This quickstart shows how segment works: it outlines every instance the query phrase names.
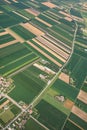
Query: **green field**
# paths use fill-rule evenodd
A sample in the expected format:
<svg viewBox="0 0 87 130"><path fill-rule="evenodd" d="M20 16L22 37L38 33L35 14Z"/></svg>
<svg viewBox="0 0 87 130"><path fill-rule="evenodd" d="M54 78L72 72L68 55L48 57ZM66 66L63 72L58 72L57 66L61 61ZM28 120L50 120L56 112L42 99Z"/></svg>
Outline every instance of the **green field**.
<svg viewBox="0 0 87 130"><path fill-rule="evenodd" d="M63 130L82 130L79 128L75 125L69 121L67 121L65 125Z"/></svg>
<svg viewBox="0 0 87 130"><path fill-rule="evenodd" d="M28 129L33 130L44 130L46 129L41 126L31 118L30 118L25 125L25 130L30 130Z"/></svg>
<svg viewBox="0 0 87 130"><path fill-rule="evenodd" d="M72 113L71 114L69 118L74 122L80 126L85 130L87 129L87 122L83 121L83 120Z"/></svg>
<svg viewBox="0 0 87 130"><path fill-rule="evenodd" d="M83 91L87 92L87 83L83 83L82 88Z"/></svg>
<svg viewBox="0 0 87 130"><path fill-rule="evenodd" d="M14 90L12 90L9 94L13 99L17 101L17 102L22 101L28 104L32 102L32 101L35 97L36 96L40 93L41 90L45 87L46 83L43 81L39 79L39 77L32 72L31 69L27 68L29 69L24 70L26 71L21 72L18 74L14 76L13 77L14 83L16 87L15 86Z"/></svg>
<svg viewBox="0 0 87 130"><path fill-rule="evenodd" d="M5 28L16 24L20 22L25 20L25 19L13 13L14 12L9 12L8 14L2 13L4 14L0 14L0 26Z"/></svg>
<svg viewBox="0 0 87 130"><path fill-rule="evenodd" d="M18 10L17 12L30 19L34 18L34 15L31 14L24 10Z"/></svg>
<svg viewBox="0 0 87 130"><path fill-rule="evenodd" d="M84 70L87 70L87 60L81 56L76 54L75 52L72 56L70 61L66 67L69 72L70 72L70 76L74 79L76 87L79 89L80 89L84 81L87 74L87 72Z"/></svg>
<svg viewBox="0 0 87 130"><path fill-rule="evenodd" d="M71 86L63 81L59 79L58 78L52 86L52 89L58 92L62 95L68 98L73 101L75 100L77 96L79 91L75 88Z"/></svg>
<svg viewBox="0 0 87 130"><path fill-rule="evenodd" d="M41 102L35 107L38 111L39 115L38 120L45 125L51 130L55 130L59 129L60 130L63 125L64 122L67 116L63 113L45 101L43 100L41 100Z"/></svg>
<svg viewBox="0 0 87 130"><path fill-rule="evenodd" d="M10 42L16 39L9 34L5 34L5 35L0 36L0 45L3 44Z"/></svg>
<svg viewBox="0 0 87 130"><path fill-rule="evenodd" d="M75 105L85 112L87 113L87 104L78 99L77 99L75 103Z"/></svg>
<svg viewBox="0 0 87 130"><path fill-rule="evenodd" d="M32 62L37 59L38 59L38 56L30 50L23 45L24 44L17 43L16 44L3 48L0 50L1 55L0 56L0 61L1 59L0 66L0 74L7 75L8 75L15 71L16 70L17 70L22 67Z"/></svg>
<svg viewBox="0 0 87 130"><path fill-rule="evenodd" d="M67 115L71 114L70 113L70 110L64 107L64 102L61 102L55 99L55 96L60 95L58 92L52 89L48 89L50 90L46 93L48 94L45 94L44 98L43 96L43 99L54 107L62 112Z"/></svg>
<svg viewBox="0 0 87 130"><path fill-rule="evenodd" d="M10 110L9 108L8 110L7 110L2 114L0 116L0 120L1 118L2 122L6 123L5 124L9 122L7 121L11 121L14 117L14 115Z"/></svg>
<svg viewBox="0 0 87 130"><path fill-rule="evenodd" d="M12 106L8 106L10 107L6 110L2 112L0 110L0 123L3 127L4 126L10 122L14 117L18 115L21 111L18 107L12 104L10 105Z"/></svg>
<svg viewBox="0 0 87 130"><path fill-rule="evenodd" d="M63 65L63 61L62 61L52 54L41 46L37 44L37 43L32 40L30 40L31 42L43 51L50 56L61 64Z"/></svg>
<svg viewBox="0 0 87 130"><path fill-rule="evenodd" d="M36 36L34 34L30 32L26 29L20 25L15 25L17 26L11 27L12 32L13 31L23 38L23 39L28 40L34 38Z"/></svg>

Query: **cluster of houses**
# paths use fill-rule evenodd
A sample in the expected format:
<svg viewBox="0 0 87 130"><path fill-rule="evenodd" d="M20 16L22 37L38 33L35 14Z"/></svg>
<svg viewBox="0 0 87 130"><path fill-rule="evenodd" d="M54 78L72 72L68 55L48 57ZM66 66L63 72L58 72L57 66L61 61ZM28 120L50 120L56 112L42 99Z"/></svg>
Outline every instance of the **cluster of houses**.
<svg viewBox="0 0 87 130"><path fill-rule="evenodd" d="M12 80L11 79L7 79L2 76L0 76L0 91L2 92L6 92L6 91L12 83Z"/></svg>

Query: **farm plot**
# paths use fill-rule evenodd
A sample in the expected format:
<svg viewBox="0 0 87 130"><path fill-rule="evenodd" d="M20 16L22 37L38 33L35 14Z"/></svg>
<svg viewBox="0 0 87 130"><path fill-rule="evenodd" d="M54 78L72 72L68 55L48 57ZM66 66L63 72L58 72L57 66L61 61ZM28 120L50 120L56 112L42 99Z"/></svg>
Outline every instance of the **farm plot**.
<svg viewBox="0 0 87 130"><path fill-rule="evenodd" d="M37 28L32 25L33 24L27 23L21 23L20 25L32 33L34 34L32 35L41 36L39 35L44 35L44 32Z"/></svg>
<svg viewBox="0 0 87 130"><path fill-rule="evenodd" d="M5 34L5 35L0 36L0 45L3 44L10 42L16 39L9 34Z"/></svg>
<svg viewBox="0 0 87 130"><path fill-rule="evenodd" d="M10 5L9 5L5 4L7 5L2 5L3 8L7 11L12 11L16 9L14 8Z"/></svg>
<svg viewBox="0 0 87 130"><path fill-rule="evenodd" d="M34 44L37 43L37 48L38 46L41 50L45 50L43 51L45 52L50 56L53 58L55 58L53 59L59 62L59 66L61 66L61 64L62 64L67 60L64 59L60 56L51 50L46 46L45 46L43 42L43 44L37 40L35 39L34 38L32 43Z"/></svg>
<svg viewBox="0 0 87 130"><path fill-rule="evenodd" d="M68 40L67 38L62 35L61 35L50 28L47 29L50 35L51 35L58 40L59 40L67 45L71 47L72 45L72 41Z"/></svg>
<svg viewBox="0 0 87 130"><path fill-rule="evenodd" d="M79 63L78 61L75 67L74 66L72 73L71 74L71 78L72 76L74 80L75 78L76 83L76 87L79 88L82 86L82 82L83 83L85 78L87 74L85 70L87 70L87 60L81 57L80 56ZM84 67L83 68L83 66L84 66Z"/></svg>
<svg viewBox="0 0 87 130"><path fill-rule="evenodd" d="M46 30L46 29L48 26L40 21L36 19L38 18L36 16L36 18L31 20L31 23L33 23L33 25L37 26L37 27L42 29L45 30Z"/></svg>
<svg viewBox="0 0 87 130"><path fill-rule="evenodd" d="M68 84L69 84L69 75L66 74L62 72L59 76L59 79L63 81Z"/></svg>
<svg viewBox="0 0 87 130"><path fill-rule="evenodd" d="M74 101L75 100L77 96L79 91L75 88L71 86L63 81L59 79L58 78L52 86L52 89L58 92L62 95L68 98L72 101Z"/></svg>
<svg viewBox="0 0 87 130"><path fill-rule="evenodd" d="M40 14L38 17L46 22L47 22L52 25L58 24L59 22L51 18L44 14Z"/></svg>
<svg viewBox="0 0 87 130"><path fill-rule="evenodd" d="M48 89L50 90L47 92L43 98L44 100L54 107L62 112L67 115L71 114L70 113L71 107L72 109L73 101L72 103L70 102L69 101L69 100L64 98L64 101L61 101L56 98L59 97L60 97L60 93L59 93L52 89ZM67 101L67 105L66 103ZM65 104L66 104L66 105L65 106Z"/></svg>
<svg viewBox="0 0 87 130"><path fill-rule="evenodd" d="M32 1L28 1L26 2L29 7L33 7L30 9L34 8L39 8L39 6L37 2L34 1L30 2ZM33 10L34 10L35 9L33 9Z"/></svg>
<svg viewBox="0 0 87 130"><path fill-rule="evenodd" d="M82 127L80 128L86 130L87 126L87 122L86 122L77 116L75 114L71 113L69 119L75 123L80 127Z"/></svg>
<svg viewBox="0 0 87 130"><path fill-rule="evenodd" d="M46 15L47 17L51 17L50 18L55 20L56 21L60 20L59 19L58 15L54 16L56 15L53 13L49 13L51 12L47 11L42 14Z"/></svg>
<svg viewBox="0 0 87 130"><path fill-rule="evenodd" d="M25 47L23 47L25 46L19 43L17 43L17 44L9 46L5 48L2 48L0 51L1 51L0 60L1 58L0 67L0 73L4 75L7 75L15 71L16 70L17 70L22 67L32 62L37 59L39 58L32 52L30 51L32 50L30 50Z"/></svg>
<svg viewBox="0 0 87 130"><path fill-rule="evenodd" d="M87 113L81 110L81 109L74 105L72 109L72 113L79 117L80 118L84 121L87 122Z"/></svg>
<svg viewBox="0 0 87 130"><path fill-rule="evenodd" d="M62 125L63 125L65 120L67 116L63 113L54 107L50 105L50 104L43 100L41 100L41 102L35 107L38 111L38 115L39 114L38 120L51 130L56 130L54 129L58 130L56 129L61 129Z"/></svg>
<svg viewBox="0 0 87 130"><path fill-rule="evenodd" d="M35 72L30 69L32 68L29 68L27 69L22 72L21 72L18 74L14 76L13 77L14 83L16 87L12 90L9 94L12 98L18 102L21 101L25 102L27 104L31 103L34 98L42 91L46 84L44 81L39 78Z"/></svg>
<svg viewBox="0 0 87 130"><path fill-rule="evenodd" d="M55 8L56 6L56 5L50 2L42 2L42 4L50 8Z"/></svg>
<svg viewBox="0 0 87 130"><path fill-rule="evenodd" d="M34 41L34 42L28 42L29 45L31 46L35 49L40 53L45 56L43 56L50 60L51 62L55 63L57 65L60 67L62 66L62 64L60 64L59 62L55 61L58 60L59 61L59 59L56 58L56 60L53 58L54 56L51 55L51 53L48 52L47 50L46 50L42 47L40 45L38 46L38 43L37 46L35 45L36 42ZM43 50L44 50L44 51ZM45 51L45 52L44 52ZM50 55L49 55L50 54Z"/></svg>
<svg viewBox="0 0 87 130"><path fill-rule="evenodd" d="M30 31L28 30L22 26L20 25L16 25L16 26L9 28L21 37L26 40L28 40L34 38L35 36L32 32L28 32Z"/></svg>
<svg viewBox="0 0 87 130"><path fill-rule="evenodd" d="M3 127L4 126L8 123L10 122L8 121L10 121L21 112L21 110L11 102L7 99L5 98L4 102L2 102L2 104L0 106L0 123ZM4 110L4 108L5 106L6 110ZM2 105L3 107L1 107ZM6 107L7 107L8 108L6 108Z"/></svg>
<svg viewBox="0 0 87 130"><path fill-rule="evenodd" d="M20 7L20 9L24 9L27 8L27 4L26 6L23 2L20 2L16 0L14 1L16 2L12 1L10 2L12 2L12 6L15 8L16 8L17 11Z"/></svg>
<svg viewBox="0 0 87 130"><path fill-rule="evenodd" d="M4 28L14 25L20 22L26 20L22 18L21 18L15 14L11 12L7 14L2 13L4 14L0 14L0 26Z"/></svg>
<svg viewBox="0 0 87 130"><path fill-rule="evenodd" d="M56 51L51 50L50 47L49 48L47 44L46 46L46 40L44 44L43 40L42 43L39 39L38 41L38 37L37 39L33 39L34 42L32 43L36 42L34 43L37 43L37 46L41 48L39 49L44 48L41 50L45 50L43 51L48 53L46 54L50 54L48 55L54 58L54 60L56 60L60 63L59 64L63 64L66 60L59 55L54 52ZM60 66L62 65L58 65Z"/></svg>
<svg viewBox="0 0 87 130"><path fill-rule="evenodd" d="M80 91L77 98L86 104L87 104L87 93L81 90Z"/></svg>
<svg viewBox="0 0 87 130"><path fill-rule="evenodd" d="M49 62L45 64L47 65L46 66L55 71L56 72L58 72L59 69L58 64L57 66L54 62L47 58L48 57L44 55L44 51L43 54L41 52L43 51L39 49L39 46L38 49L35 45L34 47L30 42L28 43L24 43L26 47L30 49L34 52L39 56L43 58L45 60ZM35 49L36 47L37 49L38 50ZM63 64L62 62L61 64ZM47 53L47 52L46 51L46 53Z"/></svg>
<svg viewBox="0 0 87 130"><path fill-rule="evenodd" d="M78 99L77 99L75 103L75 105L85 112L87 113L87 104L82 101Z"/></svg>
<svg viewBox="0 0 87 130"><path fill-rule="evenodd" d="M46 130L46 129L38 124L34 119L30 118L25 125L25 130L30 130L28 129L35 130Z"/></svg>
<svg viewBox="0 0 87 130"><path fill-rule="evenodd" d="M79 55L78 56L75 52L72 56L72 57L70 61L66 67L69 72L71 72L70 77L72 77L75 82L76 87L77 87L79 90L82 85L82 83L83 83L86 76L86 71L84 70L87 70L87 60Z"/></svg>
<svg viewBox="0 0 87 130"><path fill-rule="evenodd" d="M39 18L37 16L35 19L49 27L53 26L52 25Z"/></svg>
<svg viewBox="0 0 87 130"><path fill-rule="evenodd" d="M35 16L37 16L41 13L40 12L32 8L28 8L30 9L26 9L24 10L31 14Z"/></svg>
<svg viewBox="0 0 87 130"><path fill-rule="evenodd" d="M17 12L30 19L33 18L35 17L33 16L35 15L31 14L25 10L18 10Z"/></svg>
<svg viewBox="0 0 87 130"><path fill-rule="evenodd" d="M53 30L63 36L67 39L71 41L73 40L73 35L69 33L71 32L68 32L60 27L59 26L55 26L51 28L53 29L51 30Z"/></svg>
<svg viewBox="0 0 87 130"><path fill-rule="evenodd" d="M86 92L87 92L87 81L85 81L82 86L82 90Z"/></svg>
<svg viewBox="0 0 87 130"><path fill-rule="evenodd" d="M80 130L82 129L78 127L80 126L76 125L78 124L72 123L73 122L68 120L65 125L63 130L69 130L67 129L74 130Z"/></svg>
<svg viewBox="0 0 87 130"><path fill-rule="evenodd" d="M59 59L62 60L62 58L64 58L66 61L69 55L65 52L50 42L44 38L42 37L37 37L36 40L37 40L44 45L53 51L61 57L63 57L61 58Z"/></svg>

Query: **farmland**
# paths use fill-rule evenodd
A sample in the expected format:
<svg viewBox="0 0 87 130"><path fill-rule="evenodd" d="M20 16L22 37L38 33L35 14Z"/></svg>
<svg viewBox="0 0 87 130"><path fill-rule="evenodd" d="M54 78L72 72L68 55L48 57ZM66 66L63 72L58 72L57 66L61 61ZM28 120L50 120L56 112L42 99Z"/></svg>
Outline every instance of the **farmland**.
<svg viewBox="0 0 87 130"><path fill-rule="evenodd" d="M65 96L66 97L67 97L73 101L75 100L79 91L71 86L62 81L58 79L59 80L55 80L57 81L53 84L52 88L57 91L61 93L60 94ZM72 92L73 92L73 93L72 94Z"/></svg>
<svg viewBox="0 0 87 130"><path fill-rule="evenodd" d="M0 73L4 75L6 75L10 74L16 70L22 67L26 64L30 63L39 57L37 56L33 53L31 52L33 51L29 50L24 46L19 43L17 43L15 44L1 49L0 51L2 55L0 55L0 58L2 62L0 62L0 67L1 65L0 69ZM6 53L3 53L4 50ZM24 61L25 58L25 63Z"/></svg>
<svg viewBox="0 0 87 130"><path fill-rule="evenodd" d="M21 130L19 129L32 130L86 130L87 126L87 15L87 4L86 0L81 1L79 0L61 0L49 0L51 1L43 0L1 0L0 3L0 129L7 130L13 129Z"/></svg>
<svg viewBox="0 0 87 130"><path fill-rule="evenodd" d="M52 106L48 103L43 100L36 106L36 108L39 112L40 115L38 119L40 121L45 125L52 130L56 129L58 129L56 128L61 129L62 126L66 118L66 115L61 112ZM42 109L43 107L44 105L44 109ZM46 113L47 116L45 116ZM61 117L63 118L60 118Z"/></svg>
<svg viewBox="0 0 87 130"><path fill-rule="evenodd" d="M27 68L29 69L25 70L22 72L14 76L13 75L13 79L14 81L16 86L12 92L8 94L13 98L13 99L17 101L17 102L22 101L28 104L33 100L35 96L37 96L40 92L45 86L46 83L43 81L38 78L40 77L36 77L38 76L33 74L35 73L33 73L31 68Z"/></svg>
<svg viewBox="0 0 87 130"><path fill-rule="evenodd" d="M45 128L44 128L37 123L32 119L32 118L28 120L25 126L25 130L28 130L30 127L30 129L41 130L45 130Z"/></svg>
<svg viewBox="0 0 87 130"><path fill-rule="evenodd" d="M21 110L11 102L6 98L4 96L3 99L2 97L3 101L0 105L0 121L1 125L5 126L8 122L9 122L21 112ZM7 109L5 110L3 110L3 107L7 107Z"/></svg>
<svg viewBox="0 0 87 130"><path fill-rule="evenodd" d="M34 34L28 31L23 27L19 25L17 26L15 26L10 29L13 31L26 40L34 38L36 36Z"/></svg>
<svg viewBox="0 0 87 130"><path fill-rule="evenodd" d="M87 123L72 113L71 112L70 119L76 123L84 129L86 129L87 125Z"/></svg>
<svg viewBox="0 0 87 130"><path fill-rule="evenodd" d="M5 35L0 36L0 45L3 44L4 44L11 41L15 40L16 39L9 34L7 34Z"/></svg>

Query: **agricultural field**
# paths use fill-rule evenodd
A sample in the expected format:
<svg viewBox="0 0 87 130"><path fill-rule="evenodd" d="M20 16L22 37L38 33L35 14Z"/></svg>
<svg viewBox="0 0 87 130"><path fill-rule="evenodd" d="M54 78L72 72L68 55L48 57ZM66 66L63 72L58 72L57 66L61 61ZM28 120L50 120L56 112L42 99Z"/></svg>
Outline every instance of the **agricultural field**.
<svg viewBox="0 0 87 130"><path fill-rule="evenodd" d="M80 129L84 128L82 129L86 130L87 126L87 123L80 118L75 115L76 114L71 113L70 118L69 116L70 120L71 120L77 124L79 127L80 125Z"/></svg>
<svg viewBox="0 0 87 130"><path fill-rule="evenodd" d="M39 121L45 125L51 130L58 129L56 128L61 129L62 126L67 116L65 114L58 110L54 107L50 105L50 104L43 100L35 107L38 111L38 113L37 117ZM43 108L44 106L44 110Z"/></svg>
<svg viewBox="0 0 87 130"><path fill-rule="evenodd" d="M71 86L63 81L59 79L57 79L55 83L52 85L52 90L53 88L56 92L57 91L62 95L68 98L73 101L75 101L75 100L77 96L79 91L75 88Z"/></svg>
<svg viewBox="0 0 87 130"><path fill-rule="evenodd" d="M34 38L36 36L34 34L30 32L20 25L18 25L11 28L12 32L13 31L21 37L26 40L28 40Z"/></svg>
<svg viewBox="0 0 87 130"><path fill-rule="evenodd" d="M39 130L46 130L46 129L38 124L34 119L30 118L27 122L25 126L25 130L31 129L34 130L32 129Z"/></svg>
<svg viewBox="0 0 87 130"><path fill-rule="evenodd" d="M77 54L78 53L74 53L71 58L71 59L69 63L66 67L66 68L68 72L69 74L70 72L70 77L73 78L74 81L74 85L79 89L80 89L84 81L87 74L87 72L84 70L87 70L87 65L86 67L87 62L86 58Z"/></svg>
<svg viewBox="0 0 87 130"><path fill-rule="evenodd" d="M0 129L7 130L14 129L21 130L19 129L30 130L28 129L35 130L86 130L87 126L87 4L86 0L81 1L79 0L61 0L49 0L51 1L43 0L1 0L0 3Z"/></svg>
<svg viewBox="0 0 87 130"><path fill-rule="evenodd" d="M20 43L16 43L16 44L8 46L4 48L0 49L0 54L1 52L0 59L1 59L0 66L0 74L5 75L5 76L10 74L16 70L17 70L22 67L30 63L39 58L38 56L34 54L31 50L27 49L24 45Z"/></svg>
<svg viewBox="0 0 87 130"><path fill-rule="evenodd" d="M6 97L2 97L0 100L0 122L1 126L5 126L7 123L8 125L8 121L9 122L14 118L21 112L20 108L19 108L15 105L8 99Z"/></svg>
<svg viewBox="0 0 87 130"><path fill-rule="evenodd" d="M45 67L42 65L40 65L40 61L36 63L34 63L34 64L23 71L13 76L12 77L13 81L14 80L15 87L16 86L9 94L12 98L18 102L21 101L25 102L27 104L31 103L32 101L35 97L36 96L40 93L40 90L41 92L49 81L50 80L51 80L55 73L55 72L50 69L48 70L50 71L46 71Z"/></svg>
<svg viewBox="0 0 87 130"><path fill-rule="evenodd" d="M10 42L16 39L9 34L5 34L5 35L0 36L0 45L3 44Z"/></svg>

